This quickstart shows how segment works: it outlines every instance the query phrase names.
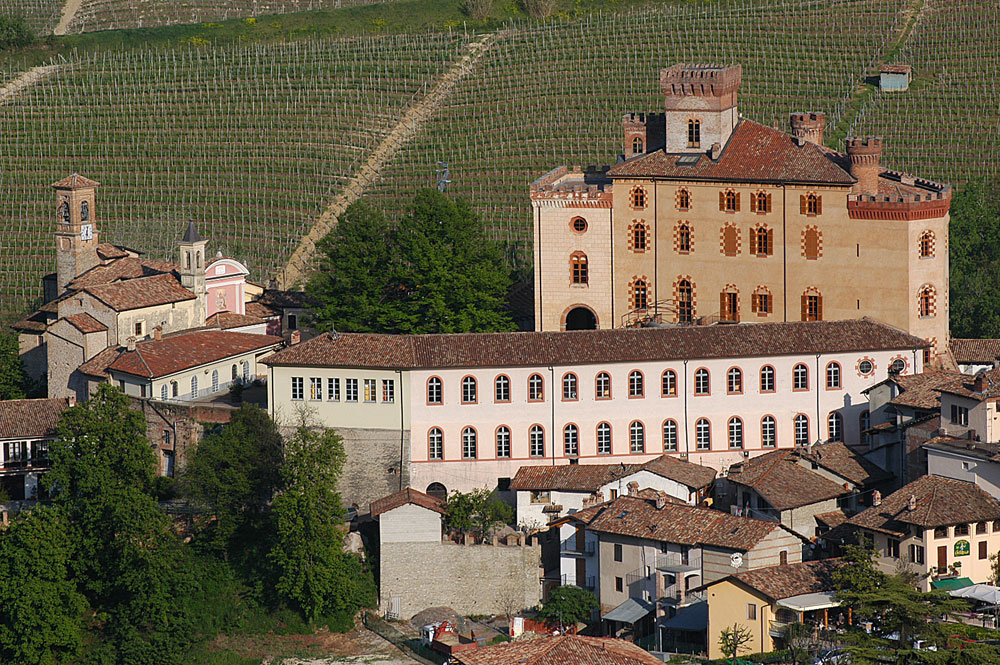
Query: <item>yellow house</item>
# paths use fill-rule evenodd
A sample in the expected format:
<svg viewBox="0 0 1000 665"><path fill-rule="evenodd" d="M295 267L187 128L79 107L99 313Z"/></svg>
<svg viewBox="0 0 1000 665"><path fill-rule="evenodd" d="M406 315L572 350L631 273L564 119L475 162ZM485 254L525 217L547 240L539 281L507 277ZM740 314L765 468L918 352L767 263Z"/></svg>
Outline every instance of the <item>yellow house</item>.
<svg viewBox="0 0 1000 665"><path fill-rule="evenodd" d="M839 559L823 560L765 567L725 577L705 585L708 604L707 646L709 658L715 659L724 657L719 644L720 635L725 628L739 625L750 631L752 639L746 646L748 652L768 652L779 648L786 625L795 622L826 625L837 619L830 610L840 605L833 599L833 588L831 573L839 563Z"/></svg>

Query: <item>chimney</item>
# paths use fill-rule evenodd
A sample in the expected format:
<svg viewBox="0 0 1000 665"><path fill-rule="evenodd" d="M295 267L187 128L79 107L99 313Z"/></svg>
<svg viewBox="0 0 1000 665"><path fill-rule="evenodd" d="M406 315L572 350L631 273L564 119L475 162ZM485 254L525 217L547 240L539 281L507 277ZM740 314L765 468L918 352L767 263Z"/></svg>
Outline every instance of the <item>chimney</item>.
<svg viewBox="0 0 1000 665"><path fill-rule="evenodd" d="M859 138L855 137L846 139L847 152L850 162L850 173L857 181L852 190L854 194L876 195L878 191L879 166L883 140L879 137L871 137Z"/></svg>
<svg viewBox="0 0 1000 665"><path fill-rule="evenodd" d="M66 398L67 402L68 407L75 407L77 403L76 397L74 396L70 396Z"/></svg>
<svg viewBox="0 0 1000 665"><path fill-rule="evenodd" d="M711 145L711 158L713 161L717 161L721 155L722 147L720 143L716 142Z"/></svg>
<svg viewBox="0 0 1000 665"><path fill-rule="evenodd" d="M627 484L627 491L629 495L633 495L638 493L639 487L637 481L632 481Z"/></svg>
<svg viewBox="0 0 1000 665"><path fill-rule="evenodd" d="M290 334L289 344L293 346L299 344L301 340L301 332L298 330L293 330Z"/></svg>
<svg viewBox="0 0 1000 665"><path fill-rule="evenodd" d="M1000 368L1000 356L996 356L993 360L993 369L997 369Z"/></svg>
<svg viewBox="0 0 1000 665"><path fill-rule="evenodd" d="M987 386L987 381L985 371L981 371L975 375L974 382L974 388L975 392L980 393L986 392Z"/></svg>
<svg viewBox="0 0 1000 665"><path fill-rule="evenodd" d="M127 338L126 347L128 351L136 351L136 337L131 336Z"/></svg>
<svg viewBox="0 0 1000 665"><path fill-rule="evenodd" d="M880 506L882 501L882 493L878 490L874 490L872 494L873 506Z"/></svg>
<svg viewBox="0 0 1000 665"><path fill-rule="evenodd" d="M823 112L796 112L790 114L790 123L793 136L799 140L799 145L801 145L806 141L818 145L822 145L826 122L826 114Z"/></svg>
<svg viewBox="0 0 1000 665"><path fill-rule="evenodd" d="M158 341L162 339L162 326L157 326L153 328L153 339Z"/></svg>
<svg viewBox="0 0 1000 665"><path fill-rule="evenodd" d="M907 509L911 512L915 511L917 507L917 503L914 495L910 495L908 502Z"/></svg>
<svg viewBox="0 0 1000 665"><path fill-rule="evenodd" d="M664 492L657 492L655 499L655 506L657 510L662 510L665 506L667 502L666 496Z"/></svg>

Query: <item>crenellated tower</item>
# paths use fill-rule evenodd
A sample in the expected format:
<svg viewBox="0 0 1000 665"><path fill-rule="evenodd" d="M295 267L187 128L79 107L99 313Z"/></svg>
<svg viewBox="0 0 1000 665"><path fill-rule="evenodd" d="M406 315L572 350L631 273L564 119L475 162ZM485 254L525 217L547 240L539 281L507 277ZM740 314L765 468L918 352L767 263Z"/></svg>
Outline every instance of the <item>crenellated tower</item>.
<svg viewBox="0 0 1000 665"><path fill-rule="evenodd" d="M724 149L739 119L737 107L737 92L741 82L742 66L696 65L679 64L662 70L660 76L660 84L665 97L666 129L666 152L671 153L706 153L714 150L716 155Z"/></svg>

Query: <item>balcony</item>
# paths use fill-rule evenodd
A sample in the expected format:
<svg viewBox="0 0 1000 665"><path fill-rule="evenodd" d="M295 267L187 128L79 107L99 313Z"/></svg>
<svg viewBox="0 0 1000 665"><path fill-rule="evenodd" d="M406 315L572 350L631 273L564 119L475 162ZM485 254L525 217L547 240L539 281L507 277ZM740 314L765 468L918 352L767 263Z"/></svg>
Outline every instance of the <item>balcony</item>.
<svg viewBox="0 0 1000 665"><path fill-rule="evenodd" d="M666 587L660 597L661 602L677 607L689 605L707 599L705 592L686 591L677 584Z"/></svg>
<svg viewBox="0 0 1000 665"><path fill-rule="evenodd" d="M790 622L774 620L770 620L769 624L769 636L777 638L784 638L786 634L787 628Z"/></svg>
<svg viewBox="0 0 1000 665"><path fill-rule="evenodd" d="M562 574L560 577L560 584L563 586L576 586L587 589L593 592L596 592L596 576L587 576L584 584L579 584L575 575Z"/></svg>
<svg viewBox="0 0 1000 665"><path fill-rule="evenodd" d="M561 554L567 556L594 556L596 543L592 541L583 544L582 550L574 537L565 541L561 542L560 547Z"/></svg>
<svg viewBox="0 0 1000 665"><path fill-rule="evenodd" d="M697 552L685 554L679 553L667 553L659 554L656 558L656 567L659 571L681 575L700 572L702 565L701 552Z"/></svg>

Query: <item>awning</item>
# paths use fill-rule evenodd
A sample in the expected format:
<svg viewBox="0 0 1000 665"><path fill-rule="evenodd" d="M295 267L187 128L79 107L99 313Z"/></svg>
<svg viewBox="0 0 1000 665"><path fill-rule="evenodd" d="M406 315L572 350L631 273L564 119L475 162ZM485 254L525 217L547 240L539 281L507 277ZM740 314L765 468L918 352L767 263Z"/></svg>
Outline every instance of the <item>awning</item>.
<svg viewBox="0 0 1000 665"><path fill-rule="evenodd" d="M687 607L681 608L675 616L660 623L663 628L674 630L695 632L707 629L708 621L708 601L700 601Z"/></svg>
<svg viewBox="0 0 1000 665"><path fill-rule="evenodd" d="M653 611L654 606L651 602L635 598L630 598L606 614L601 617L605 620L633 624L639 621Z"/></svg>
<svg viewBox="0 0 1000 665"><path fill-rule="evenodd" d="M931 588L937 590L950 591L974 585L972 581L969 577L961 577L959 578L952 578L935 581L931 583Z"/></svg>
<svg viewBox="0 0 1000 665"><path fill-rule="evenodd" d="M777 606L793 610L799 612L805 612L831 608L835 607L839 607L840 603L835 600L833 591L825 592L802 594L777 601Z"/></svg>
<svg viewBox="0 0 1000 665"><path fill-rule="evenodd" d="M949 591L949 594L954 597L959 597L974 600L992 605L1000 604L1000 587L983 584L973 584L973 585Z"/></svg>

